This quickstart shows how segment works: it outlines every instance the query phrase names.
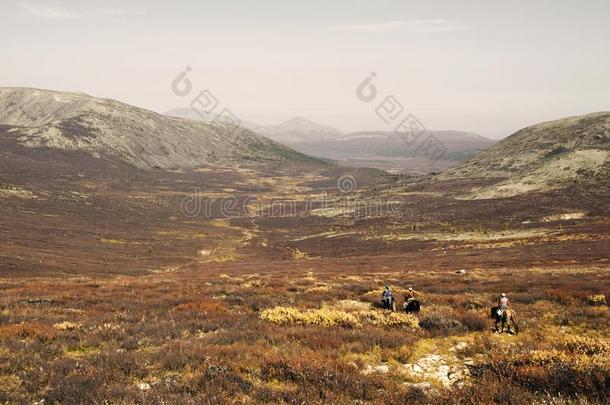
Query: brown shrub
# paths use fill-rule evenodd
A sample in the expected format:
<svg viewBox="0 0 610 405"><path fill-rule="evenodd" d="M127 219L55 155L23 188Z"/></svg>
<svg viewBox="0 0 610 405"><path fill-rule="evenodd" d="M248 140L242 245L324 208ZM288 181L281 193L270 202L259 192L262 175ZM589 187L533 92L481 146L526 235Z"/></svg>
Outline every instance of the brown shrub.
<svg viewBox="0 0 610 405"><path fill-rule="evenodd" d="M177 305L174 309L176 311L191 311L198 312L204 314L211 312L224 312L228 310L227 305L222 302L217 300L204 299L196 301L192 302L189 302Z"/></svg>
<svg viewBox="0 0 610 405"><path fill-rule="evenodd" d="M16 337L33 339L44 343L52 341L57 335L57 331L51 326L43 324L24 322L26 323L4 325L0 326L0 338Z"/></svg>
<svg viewBox="0 0 610 405"><path fill-rule="evenodd" d="M466 331L465 327L459 320L455 318L455 315L451 309L447 308L434 308L420 318L419 325L421 328L432 332L446 335L453 334L462 333Z"/></svg>
<svg viewBox="0 0 610 405"><path fill-rule="evenodd" d="M488 318L485 314L480 311L464 311L456 314L456 319L469 331L484 331L490 329L490 322Z"/></svg>

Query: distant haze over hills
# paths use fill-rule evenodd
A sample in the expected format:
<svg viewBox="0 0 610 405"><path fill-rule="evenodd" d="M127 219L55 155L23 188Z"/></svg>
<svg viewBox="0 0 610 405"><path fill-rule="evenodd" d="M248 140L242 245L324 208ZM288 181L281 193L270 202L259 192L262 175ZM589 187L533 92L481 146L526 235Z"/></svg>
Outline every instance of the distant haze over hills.
<svg viewBox="0 0 610 405"><path fill-rule="evenodd" d="M343 135L343 132L330 126L316 123L302 117L295 117L276 125L261 125L248 121L240 119L240 125L276 141L286 144L293 144L314 141L333 140ZM165 115L190 119L195 120L212 122L216 119L216 114L209 114L190 108L176 108L165 113Z"/></svg>
<svg viewBox="0 0 610 405"><path fill-rule="evenodd" d="M183 168L194 167L208 163L223 162L249 162L267 160L312 160L307 157L283 145L272 141L249 130L221 122L203 122L169 117L113 100L94 97L84 94L25 88L0 88L0 124L14 126L10 131L21 144L34 147L41 146L69 150L80 150L93 154L105 154L115 156L137 167Z"/></svg>
<svg viewBox="0 0 610 405"><path fill-rule="evenodd" d="M425 151L416 144L407 144L393 131L361 131L347 134L333 127L313 122L303 117L296 117L276 125L260 125L247 121L241 121L241 125L305 154L339 161L340 163L355 166L367 166L396 171L430 171L431 162ZM432 135L446 148L441 160L433 162L437 169L444 169L468 158L493 145L495 141L472 133L460 131L426 131L424 138ZM166 115L198 120L213 121L215 117L209 114L201 114L191 108L176 108L166 113Z"/></svg>

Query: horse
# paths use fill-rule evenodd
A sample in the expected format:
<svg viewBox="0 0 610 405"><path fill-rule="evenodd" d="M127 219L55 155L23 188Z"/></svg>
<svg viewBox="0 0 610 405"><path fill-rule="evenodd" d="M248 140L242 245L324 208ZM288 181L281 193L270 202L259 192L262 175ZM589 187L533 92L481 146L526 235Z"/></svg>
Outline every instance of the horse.
<svg viewBox="0 0 610 405"><path fill-rule="evenodd" d="M495 322L495 332L500 333L504 332L505 324L507 327L507 332L510 333L510 327L512 323L516 335L520 332L517 323L516 317L514 311L508 308L503 311L501 316L498 313L499 307L492 307L490 313L491 317ZM498 325L501 321L501 330L498 330Z"/></svg>
<svg viewBox="0 0 610 405"><path fill-rule="evenodd" d="M409 300L403 304L403 308L407 313L411 314L415 313L416 314L420 312L420 302L415 299L411 299Z"/></svg>
<svg viewBox="0 0 610 405"><path fill-rule="evenodd" d="M382 308L391 310L392 312L396 312L396 305L395 300L393 296L392 296L385 298L385 297L381 299Z"/></svg>

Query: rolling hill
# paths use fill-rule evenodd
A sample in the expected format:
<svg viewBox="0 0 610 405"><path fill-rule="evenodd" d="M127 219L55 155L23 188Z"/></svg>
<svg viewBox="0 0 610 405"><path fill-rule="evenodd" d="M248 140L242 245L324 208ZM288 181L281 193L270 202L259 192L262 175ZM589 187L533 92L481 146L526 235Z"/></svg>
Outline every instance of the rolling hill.
<svg viewBox="0 0 610 405"><path fill-rule="evenodd" d="M598 112L585 115L565 118L549 122L540 123L520 130L494 146L463 163L442 173L438 179L477 178L498 178L498 183L477 189L470 195L474 198L492 198L512 196L534 191L544 191L560 188L579 182L608 182L610 171L610 112Z"/></svg>
<svg viewBox="0 0 610 405"><path fill-rule="evenodd" d="M0 124L12 126L9 132L23 145L33 147L44 147L68 150L80 150L96 156L102 154L116 157L139 168L189 168L211 163L232 162L283 161L307 161L311 158L244 128L221 122L205 122L169 117L113 100L93 97L84 94L25 88L0 88Z"/></svg>

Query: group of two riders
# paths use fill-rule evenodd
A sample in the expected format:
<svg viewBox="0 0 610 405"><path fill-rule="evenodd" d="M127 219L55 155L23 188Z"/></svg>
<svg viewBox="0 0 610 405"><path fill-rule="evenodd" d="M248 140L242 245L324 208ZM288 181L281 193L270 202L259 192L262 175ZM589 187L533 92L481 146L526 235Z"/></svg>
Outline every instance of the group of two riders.
<svg viewBox="0 0 610 405"><path fill-rule="evenodd" d="M395 302L393 294L391 288L386 284L382 293L382 303L383 307L388 308L393 308L394 302ZM411 302L415 301L415 297L416 291L411 287L409 287L405 295L405 301L403 304L403 309L407 310Z"/></svg>

